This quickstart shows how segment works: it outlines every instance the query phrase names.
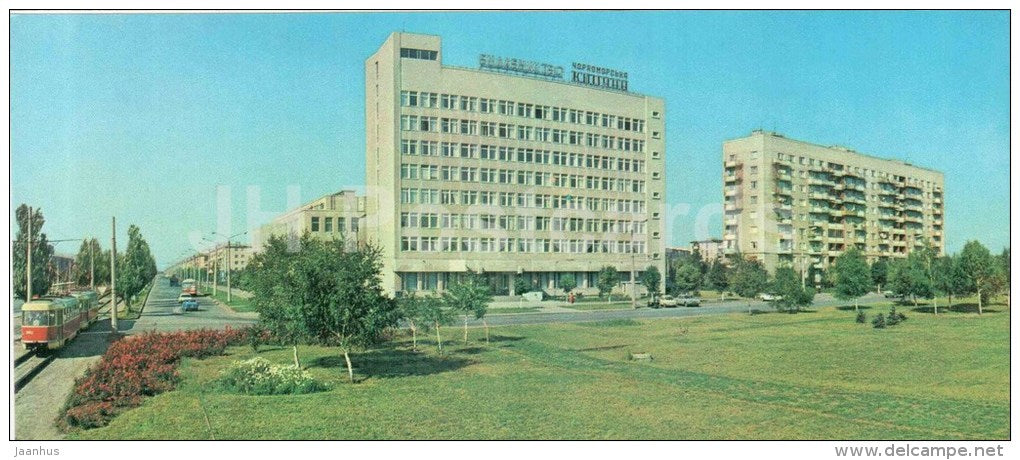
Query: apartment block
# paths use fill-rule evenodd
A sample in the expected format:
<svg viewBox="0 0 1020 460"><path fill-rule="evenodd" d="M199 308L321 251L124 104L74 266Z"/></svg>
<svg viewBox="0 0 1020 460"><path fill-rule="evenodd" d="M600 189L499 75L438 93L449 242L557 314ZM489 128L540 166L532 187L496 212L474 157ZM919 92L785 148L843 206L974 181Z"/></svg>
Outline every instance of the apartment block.
<svg viewBox="0 0 1020 460"><path fill-rule="evenodd" d="M723 142L724 252L736 252L760 260L771 273L777 266L787 265L799 270L811 267L826 268L846 249L855 246L871 261L881 258L904 257L911 251L929 243L944 253L944 177L942 173L900 161L869 156L841 146L823 146L787 138L777 133L758 130L746 137Z"/></svg>
<svg viewBox="0 0 1020 460"><path fill-rule="evenodd" d="M252 240L255 252L260 252L271 236L285 237L292 242L306 233L315 238L326 239L337 239L344 238L352 242L357 242L362 234L360 230L365 216L365 196L358 196L353 190L344 190L336 193L325 195L286 212L256 230L253 235Z"/></svg>
<svg viewBox="0 0 1020 460"><path fill-rule="evenodd" d="M607 265L616 267L627 281L631 271L641 272L653 264L664 274L664 202L665 108L663 100L628 91L627 73L582 63L560 66L518 59L481 55L478 69L444 65L440 36L393 33L365 63L366 129L366 239L379 245L383 252L383 286L390 292L440 290L469 269L484 274L497 294L513 294L515 280L521 276L534 287L551 292L557 290L561 275L573 274L581 291L593 292L597 271Z"/></svg>

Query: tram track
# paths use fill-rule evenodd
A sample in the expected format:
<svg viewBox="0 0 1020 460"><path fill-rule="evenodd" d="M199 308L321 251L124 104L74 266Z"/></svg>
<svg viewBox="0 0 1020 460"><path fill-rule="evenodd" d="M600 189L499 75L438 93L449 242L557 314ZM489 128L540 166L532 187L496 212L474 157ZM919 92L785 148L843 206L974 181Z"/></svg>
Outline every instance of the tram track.
<svg viewBox="0 0 1020 460"><path fill-rule="evenodd" d="M15 379L14 388L16 394L18 392L55 359L56 353L45 353L41 354L36 351L30 351L19 357L15 360L15 368L14 373Z"/></svg>

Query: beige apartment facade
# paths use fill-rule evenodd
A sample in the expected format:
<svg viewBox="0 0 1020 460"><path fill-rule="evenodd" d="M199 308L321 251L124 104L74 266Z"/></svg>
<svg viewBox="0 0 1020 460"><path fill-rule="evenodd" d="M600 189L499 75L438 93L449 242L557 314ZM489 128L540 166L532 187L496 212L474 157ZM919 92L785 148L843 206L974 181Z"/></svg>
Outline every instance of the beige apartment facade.
<svg viewBox="0 0 1020 460"><path fill-rule="evenodd" d="M213 249L203 254L204 260L202 267L210 271L214 270L224 273L227 267L234 272L242 270L247 266L254 254L251 246L235 243L230 243L229 248L227 244L218 245Z"/></svg>
<svg viewBox="0 0 1020 460"><path fill-rule="evenodd" d="M499 294L514 294L514 281L521 277L534 287L555 293L562 275L573 274L581 291L593 291L597 271L606 264L617 268L625 279L653 264L664 274L664 202L665 108L663 100L626 91L626 73L578 63L566 67L481 55L478 69L444 66L440 36L393 33L366 62L366 240L379 244L383 253L383 286L389 293L440 290L469 269L483 274Z"/></svg>
<svg viewBox="0 0 1020 460"><path fill-rule="evenodd" d="M362 234L360 230L365 216L365 197L357 195L355 191L343 190L336 193L325 195L286 212L258 228L254 233L252 240L254 252L260 252L272 236L283 237L291 241L295 241L306 233L315 238L332 240L344 238L352 242L357 242Z"/></svg>
<svg viewBox="0 0 1020 460"><path fill-rule="evenodd" d="M904 257L911 251L930 243L944 254L944 178L943 173L902 162L865 155L844 147L818 145L786 138L780 134L758 130L747 137L727 141L723 143L724 251L731 253L737 251L748 257L760 260L771 273L778 266L790 266L805 273L810 266L825 269L845 250L855 245L872 261L882 258Z"/></svg>

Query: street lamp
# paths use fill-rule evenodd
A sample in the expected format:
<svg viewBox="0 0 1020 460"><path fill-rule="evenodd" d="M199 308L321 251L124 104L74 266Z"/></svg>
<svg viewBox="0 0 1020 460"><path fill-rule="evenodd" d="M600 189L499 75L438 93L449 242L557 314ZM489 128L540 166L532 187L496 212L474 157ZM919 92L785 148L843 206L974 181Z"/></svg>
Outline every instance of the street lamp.
<svg viewBox="0 0 1020 460"><path fill-rule="evenodd" d="M231 239L233 238L247 233L247 230L233 235L227 236L214 231L211 233L218 235L227 239L227 259L226 263L227 283L227 303L229 304L232 299L231 275L232 267L231 250L233 246Z"/></svg>
<svg viewBox="0 0 1020 460"><path fill-rule="evenodd" d="M632 309L637 309L636 296L637 285L636 272L636 251L635 247L638 224L646 223L648 219L640 221L632 221L632 225L631 232L632 236L631 253L632 264L631 265L631 287Z"/></svg>

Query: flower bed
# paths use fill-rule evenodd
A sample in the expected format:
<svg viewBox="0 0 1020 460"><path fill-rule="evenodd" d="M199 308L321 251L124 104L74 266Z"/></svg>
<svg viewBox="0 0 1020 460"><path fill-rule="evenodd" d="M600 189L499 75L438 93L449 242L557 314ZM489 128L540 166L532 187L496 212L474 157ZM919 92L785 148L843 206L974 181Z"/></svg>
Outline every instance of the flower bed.
<svg viewBox="0 0 1020 460"><path fill-rule="evenodd" d="M263 358L256 357L245 361L236 362L229 368L222 372L219 381L220 386L226 390L244 394L259 395L298 394L310 393L327 389L325 385L315 380L306 372L293 367L276 365Z"/></svg>
<svg viewBox="0 0 1020 460"><path fill-rule="evenodd" d="M246 344L251 333L262 334L252 329L233 329L229 328L222 330L203 330L167 333L146 333L114 342L108 349L99 362L88 369L83 377L76 380L74 388L66 403L58 424L65 428L91 428L104 426L119 413L142 404L144 396L150 396L174 389L179 379L176 367L182 357L200 358L223 354L227 346Z"/></svg>

